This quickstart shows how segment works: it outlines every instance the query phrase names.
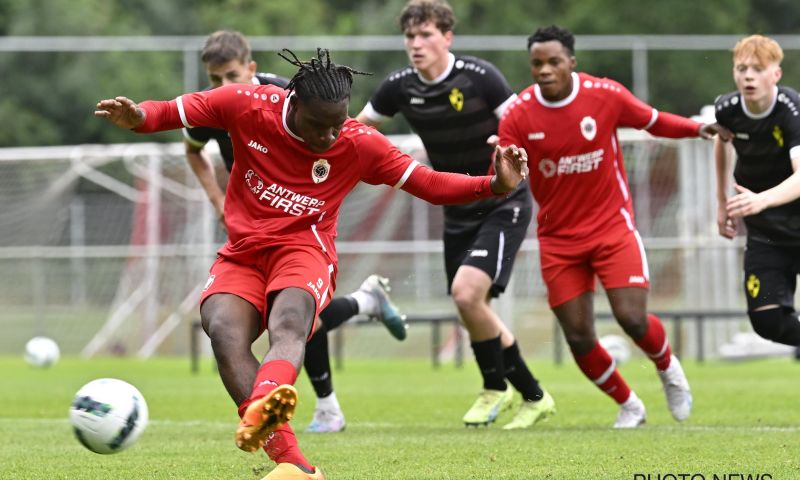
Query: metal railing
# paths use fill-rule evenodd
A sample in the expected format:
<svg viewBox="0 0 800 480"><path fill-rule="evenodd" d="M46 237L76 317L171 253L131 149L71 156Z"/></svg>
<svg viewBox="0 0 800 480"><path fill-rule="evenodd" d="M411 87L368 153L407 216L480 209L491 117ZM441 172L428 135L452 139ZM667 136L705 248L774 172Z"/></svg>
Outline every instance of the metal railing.
<svg viewBox="0 0 800 480"><path fill-rule="evenodd" d="M718 311L682 310L680 311L653 311L653 313L670 324L672 332L669 337L673 352L681 358L685 352L686 343L683 328L686 322L694 322L695 360L702 364L706 359L704 322L712 320L741 321L747 318L747 313L741 310ZM432 367L439 368L442 362L441 356L443 343L442 325L452 325L455 345L454 354L454 364L460 368L464 361L463 333L457 313L408 314L407 321L410 325L429 324L431 328L430 345L430 352ZM199 369L200 345L199 337L203 333L200 321L191 322L190 343L191 370L196 373ZM553 318L553 362L558 365L563 364L566 347L566 342L558 321ZM334 330L332 338L332 354L335 369L340 370L344 367L344 355L345 341L343 328ZM355 327L378 324L361 315L349 321L348 326ZM596 320L605 322L616 320L611 312L600 312L595 314Z"/></svg>

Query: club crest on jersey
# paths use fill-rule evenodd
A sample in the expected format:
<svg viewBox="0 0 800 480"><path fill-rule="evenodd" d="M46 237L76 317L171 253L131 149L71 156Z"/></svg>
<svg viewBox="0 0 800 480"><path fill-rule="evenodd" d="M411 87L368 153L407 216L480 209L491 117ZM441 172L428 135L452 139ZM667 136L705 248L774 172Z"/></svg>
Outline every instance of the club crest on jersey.
<svg viewBox="0 0 800 480"><path fill-rule="evenodd" d="M320 159L313 163L312 172L312 180L318 184L326 180L330 171L331 166L326 159Z"/></svg>
<svg viewBox="0 0 800 480"><path fill-rule="evenodd" d="M453 88L449 95L449 100L453 108L458 112L462 110L464 103L464 96L462 92L457 88Z"/></svg>
<svg viewBox="0 0 800 480"><path fill-rule="evenodd" d="M251 169L246 172L245 177L246 182L248 186L252 193L257 194L264 188L264 184L262 179Z"/></svg>
<svg viewBox="0 0 800 480"><path fill-rule="evenodd" d="M556 172L557 166L555 162L549 159L542 159L539 163L539 169L545 178L549 178L553 176Z"/></svg>
<svg viewBox="0 0 800 480"><path fill-rule="evenodd" d="M784 145L784 140L783 133L779 126L775 124L772 134L778 145L781 149Z"/></svg>
<svg viewBox="0 0 800 480"><path fill-rule="evenodd" d="M594 119L588 115L581 120L580 125L581 133L588 141L592 141L595 137L597 132L597 127L595 119Z"/></svg>

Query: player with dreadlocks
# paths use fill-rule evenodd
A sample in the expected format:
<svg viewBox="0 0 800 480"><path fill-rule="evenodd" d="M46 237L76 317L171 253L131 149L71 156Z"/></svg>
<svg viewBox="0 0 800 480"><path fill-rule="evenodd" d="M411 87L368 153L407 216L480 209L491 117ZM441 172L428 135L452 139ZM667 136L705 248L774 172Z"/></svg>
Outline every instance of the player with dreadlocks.
<svg viewBox="0 0 800 480"><path fill-rule="evenodd" d="M398 150L381 133L347 117L353 75L361 72L333 63L327 50L318 49L316 58L303 62L286 49L291 58L280 55L299 68L286 90L270 85L229 85L202 92L181 95L173 101L146 101L138 104L125 97L102 100L96 105L95 116L105 118L119 127L145 133L195 126L222 128L230 133L235 159L226 193L225 216L229 234L227 242L219 251L201 300L201 321L210 338L222 381L238 407L242 419L236 432L236 444L250 453L261 447L278 466L263 480L323 479L322 472L305 458L287 421L292 418L298 397L293 385L317 316L333 296L337 271L336 226L343 198L360 182L390 185L435 204L461 203L511 192L528 175L525 151L512 145L494 150L495 176L470 176L432 171ZM269 333L270 347L261 365L251 352L251 345L266 329Z"/></svg>

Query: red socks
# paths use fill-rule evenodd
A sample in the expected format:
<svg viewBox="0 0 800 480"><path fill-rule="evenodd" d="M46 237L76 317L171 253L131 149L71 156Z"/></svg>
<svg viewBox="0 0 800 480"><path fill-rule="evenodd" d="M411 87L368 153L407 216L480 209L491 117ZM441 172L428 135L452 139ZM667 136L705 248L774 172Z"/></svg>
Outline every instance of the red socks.
<svg viewBox="0 0 800 480"><path fill-rule="evenodd" d="M284 424L273 432L268 438L263 448L270 459L277 463L290 463L302 466L311 472L315 469L304 456L300 449L295 435L289 424Z"/></svg>
<svg viewBox="0 0 800 480"><path fill-rule="evenodd" d="M604 392L611 397L620 405L629 398L631 391L618 371L615 366L613 360L606 350L599 343L595 343L593 349L588 353L581 356L573 355L579 367L588 378Z"/></svg>
<svg viewBox="0 0 800 480"><path fill-rule="evenodd" d="M295 383L298 372L291 363L285 360L277 360L267 362L259 368L250 397L241 404L238 409L240 418L252 402L267 395L278 386L286 384L291 385ZM290 463L302 466L314 472L314 468L300 451L295 434L288 424L284 424L272 433L263 447L270 459L277 463Z"/></svg>
<svg viewBox="0 0 800 480"><path fill-rule="evenodd" d="M670 364L671 356L671 349L663 325L658 317L653 314L648 314L648 328L646 334L641 338L635 341L638 346L648 355L655 364L657 369L662 371L667 369Z"/></svg>

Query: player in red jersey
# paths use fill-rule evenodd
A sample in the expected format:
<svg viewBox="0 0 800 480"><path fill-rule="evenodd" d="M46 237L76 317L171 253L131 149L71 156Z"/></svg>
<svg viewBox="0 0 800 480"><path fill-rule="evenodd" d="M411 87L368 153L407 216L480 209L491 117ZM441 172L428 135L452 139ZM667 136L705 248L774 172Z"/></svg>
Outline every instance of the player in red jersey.
<svg viewBox="0 0 800 480"><path fill-rule="evenodd" d="M688 383L678 359L672 354L663 326L655 315L647 313L648 269L642 241L635 227L631 200L616 129L623 126L644 129L654 135L674 138L703 136L707 138L722 131L716 124L703 125L688 119L656 110L638 99L616 81L575 72L574 37L569 31L553 26L537 30L528 40L532 76L536 83L520 93L518 100L508 108L499 126L500 145L524 145L531 162L530 188L538 205L538 235L543 277L548 289L548 300L564 331L575 360L586 376L622 406L614 426L618 428L636 427L645 421L646 413L642 402L623 380L609 354L598 342L594 328L593 301L595 275L599 277L606 291L614 316L624 330L653 361L663 384L671 413L679 421L689 417L692 399Z"/></svg>
<svg viewBox="0 0 800 480"><path fill-rule="evenodd" d="M210 337L222 380L238 407L242 418L236 433L236 445L251 453L261 446L278 465L265 479L323 478L322 473L305 458L289 425L297 399L294 383L315 318L334 294L337 265L335 244L336 228L341 201L360 182L391 185L435 204L467 202L512 191L527 176L526 153L515 146L495 149L496 175L477 177L431 171L401 152L375 130L347 117L354 69L332 63L327 50L318 50L317 57L307 62L285 58L299 68L286 90L267 85L230 85L203 92L186 94L167 102L148 101L138 104L123 96L99 101L94 115L108 119L117 126L143 133L203 125L229 131L236 160L226 194L225 217L229 236L214 265L201 304L202 323ZM271 346L261 366L251 352L251 343L267 329Z"/></svg>

